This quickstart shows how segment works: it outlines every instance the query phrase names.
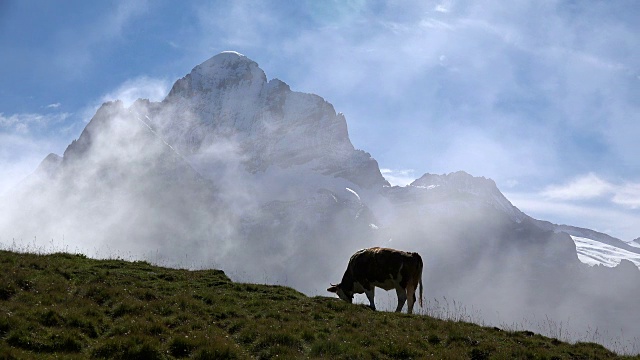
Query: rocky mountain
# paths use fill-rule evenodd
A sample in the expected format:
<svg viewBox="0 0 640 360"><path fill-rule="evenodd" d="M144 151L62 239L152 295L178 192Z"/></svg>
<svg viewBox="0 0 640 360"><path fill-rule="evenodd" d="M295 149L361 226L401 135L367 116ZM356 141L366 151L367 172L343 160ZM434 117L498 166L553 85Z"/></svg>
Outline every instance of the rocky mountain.
<svg viewBox="0 0 640 360"><path fill-rule="evenodd" d="M52 153L17 190L2 201L6 205L0 209L0 241L29 251L79 251L95 257L128 257L173 266L195 268L222 268L235 280L287 284L309 294L323 294L328 283L338 281L352 252L367 246L387 246L420 252L425 262L426 298L448 297L481 309L487 322L519 321L526 314L578 319L578 326L623 329L640 336L640 318L624 313L633 303L618 300L616 313L601 316L597 309L612 301L603 294L623 294L627 300L638 296L632 282L640 280L640 271L627 265L609 270L580 263L575 238L588 238L636 253L638 248L620 245L615 239L584 229L555 225L529 217L510 203L491 180L461 172L444 175L426 174L406 187L390 186L381 174L377 163L367 152L352 147L345 117L319 96L292 91L285 82L268 78L255 62L235 52L224 52L202 63L176 82L163 102L140 99L127 108L120 102L104 103L80 135L60 157Z"/></svg>
<svg viewBox="0 0 640 360"><path fill-rule="evenodd" d="M461 206L480 209L486 207L505 214L514 222L519 223L528 217L509 202L497 187L494 181L483 177L474 177L462 170L454 173L442 175L426 174L405 187L396 187L387 191L388 196L396 203L409 202L418 202L421 206L421 211L440 214L449 213L454 216L458 211L457 207Z"/></svg>
<svg viewBox="0 0 640 360"><path fill-rule="evenodd" d="M378 187L388 184L381 174L376 161L366 152L354 149L349 139L345 117L335 111L332 105L317 95L291 91L288 85L277 79L268 80L265 74L254 61L234 52L224 52L195 67L189 74L175 83L165 100L157 105L142 101L134 104L134 110L144 115L154 129L182 154L189 155L206 153L222 141L232 141L242 155L245 168L252 173L262 172L273 166L284 168L308 163L317 173L345 178L365 188ZM198 162L204 170L209 164Z"/></svg>

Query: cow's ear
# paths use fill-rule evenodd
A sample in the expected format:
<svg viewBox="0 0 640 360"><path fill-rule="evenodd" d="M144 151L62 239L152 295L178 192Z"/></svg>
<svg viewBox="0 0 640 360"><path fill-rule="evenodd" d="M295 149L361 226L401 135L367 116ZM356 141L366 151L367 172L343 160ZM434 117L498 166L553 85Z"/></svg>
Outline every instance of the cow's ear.
<svg viewBox="0 0 640 360"><path fill-rule="evenodd" d="M330 286L327 290L328 292L337 293L338 289L338 286L336 285L331 284L331 288Z"/></svg>

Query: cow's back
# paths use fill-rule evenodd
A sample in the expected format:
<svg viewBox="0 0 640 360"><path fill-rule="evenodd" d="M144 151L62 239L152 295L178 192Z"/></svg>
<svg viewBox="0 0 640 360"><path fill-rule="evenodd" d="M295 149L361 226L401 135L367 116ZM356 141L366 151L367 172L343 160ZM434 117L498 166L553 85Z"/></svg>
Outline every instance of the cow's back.
<svg viewBox="0 0 640 360"><path fill-rule="evenodd" d="M366 287L371 283L382 283L391 278L396 279L400 274L400 285L405 288L408 281L417 274L421 274L423 265L421 257L418 253L411 253L392 249L375 247L374 248L364 249L357 252L352 256L349 262L349 269L351 272L354 280Z"/></svg>

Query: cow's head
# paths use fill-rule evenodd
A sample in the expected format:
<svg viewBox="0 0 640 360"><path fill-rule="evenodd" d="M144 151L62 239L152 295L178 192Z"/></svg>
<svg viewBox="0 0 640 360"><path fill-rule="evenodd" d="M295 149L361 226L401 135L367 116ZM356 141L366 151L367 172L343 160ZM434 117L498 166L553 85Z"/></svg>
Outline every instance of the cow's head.
<svg viewBox="0 0 640 360"><path fill-rule="evenodd" d="M335 284L329 284L332 286L327 289L327 291L334 293L336 293L339 297L341 299L350 303L352 303L353 299L353 292L346 291L342 288L341 284L333 285Z"/></svg>

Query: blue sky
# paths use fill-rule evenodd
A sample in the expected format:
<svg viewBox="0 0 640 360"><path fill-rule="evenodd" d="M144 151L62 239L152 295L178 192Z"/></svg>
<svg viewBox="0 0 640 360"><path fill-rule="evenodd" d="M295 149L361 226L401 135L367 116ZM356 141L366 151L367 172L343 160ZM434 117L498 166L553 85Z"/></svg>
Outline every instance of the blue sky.
<svg viewBox="0 0 640 360"><path fill-rule="evenodd" d="M294 90L319 94L346 116L352 143L376 157L386 177L394 184L405 184L427 172L441 174L459 170L494 179L500 188L517 207L536 218L595 229L629 241L640 236L640 36L640 4L636 1L272 1L6 1L0 1L0 193L30 173L49 152L60 154L76 138L102 101L119 98L129 103L139 97L162 100L174 81L188 73L196 65L224 50L236 50L257 62L270 78L280 78Z"/></svg>

